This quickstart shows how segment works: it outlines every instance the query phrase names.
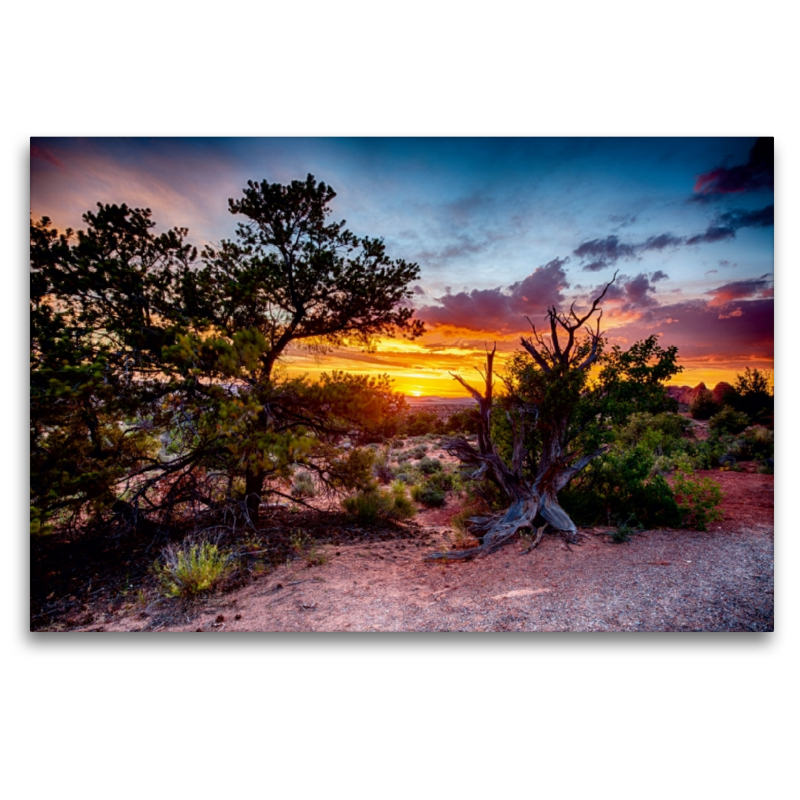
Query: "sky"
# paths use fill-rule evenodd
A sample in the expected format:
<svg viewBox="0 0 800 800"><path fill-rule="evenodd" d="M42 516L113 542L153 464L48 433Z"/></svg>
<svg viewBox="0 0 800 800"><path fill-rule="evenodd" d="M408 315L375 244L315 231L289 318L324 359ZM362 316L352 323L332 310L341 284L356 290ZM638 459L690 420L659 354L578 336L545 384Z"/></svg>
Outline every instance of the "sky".
<svg viewBox="0 0 800 800"><path fill-rule="evenodd" d="M240 197L248 180L286 183L310 174L334 188L333 215L357 235L384 238L389 256L415 262L421 267L412 302L428 330L420 340L382 338L371 352L339 348L322 355L292 349L286 369L311 375L334 369L392 376L397 389L409 395L461 396L465 392L450 374L457 371L469 380L495 341L501 359L520 349L520 339L543 320L548 306L583 308L618 273L603 302L603 328L610 343L625 347L656 333L662 346L677 345L683 372L671 382L679 384L730 382L746 368L774 369L774 175L771 139L741 138L119 138L35 138L31 140L30 207L34 219L47 215L58 228L84 228L81 215L101 202L151 208L159 229L189 227L189 239L198 246L234 236L237 218L229 213L227 199Z"/></svg>

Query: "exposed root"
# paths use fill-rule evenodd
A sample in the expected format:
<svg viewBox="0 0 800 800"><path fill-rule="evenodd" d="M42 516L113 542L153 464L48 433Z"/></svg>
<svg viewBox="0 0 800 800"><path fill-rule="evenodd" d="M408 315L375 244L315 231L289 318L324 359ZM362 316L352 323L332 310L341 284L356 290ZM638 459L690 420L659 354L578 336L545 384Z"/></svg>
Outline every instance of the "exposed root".
<svg viewBox="0 0 800 800"><path fill-rule="evenodd" d="M536 528L536 533L531 543L521 554L524 555L532 551L540 542L549 523L545 523L544 525L537 529Z"/></svg>

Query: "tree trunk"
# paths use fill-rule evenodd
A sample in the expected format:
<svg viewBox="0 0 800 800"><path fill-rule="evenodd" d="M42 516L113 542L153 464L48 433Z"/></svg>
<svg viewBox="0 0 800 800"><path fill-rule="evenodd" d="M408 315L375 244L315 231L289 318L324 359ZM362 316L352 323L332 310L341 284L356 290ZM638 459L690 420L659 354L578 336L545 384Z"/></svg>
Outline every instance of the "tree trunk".
<svg viewBox="0 0 800 800"><path fill-rule="evenodd" d="M265 472L255 472L247 471L245 474L245 498L248 520L253 527L257 529L259 522L261 496L264 480L266 476Z"/></svg>

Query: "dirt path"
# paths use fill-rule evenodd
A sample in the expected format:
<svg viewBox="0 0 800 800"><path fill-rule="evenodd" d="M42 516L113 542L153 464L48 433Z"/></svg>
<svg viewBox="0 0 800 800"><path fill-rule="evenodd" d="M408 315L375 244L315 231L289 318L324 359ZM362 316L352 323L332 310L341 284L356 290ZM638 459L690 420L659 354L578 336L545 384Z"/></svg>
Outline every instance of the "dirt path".
<svg viewBox="0 0 800 800"><path fill-rule="evenodd" d="M535 551L521 556L522 544L518 542L483 560L445 564L422 562L422 555L449 541L442 511L416 518L429 532L420 539L324 546L327 564L309 567L300 560L278 568L243 589L179 609L175 601L162 601L158 607L107 620L102 630L247 631L766 631L773 630L773 476L712 472L723 488L725 518L708 532L662 530L642 532L626 544L612 544L604 529L585 530L582 545L569 548L558 538L547 537Z"/></svg>

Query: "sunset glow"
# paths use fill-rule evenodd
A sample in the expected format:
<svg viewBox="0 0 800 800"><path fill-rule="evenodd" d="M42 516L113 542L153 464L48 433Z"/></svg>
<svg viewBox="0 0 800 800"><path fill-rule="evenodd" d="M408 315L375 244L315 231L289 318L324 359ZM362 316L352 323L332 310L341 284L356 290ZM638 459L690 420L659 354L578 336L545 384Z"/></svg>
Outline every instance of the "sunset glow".
<svg viewBox="0 0 800 800"><path fill-rule="evenodd" d="M152 208L159 231L175 226L189 227L189 240L199 246L233 236L237 220L227 211L227 199L238 197L248 179L288 182L311 173L337 190L332 215L356 234L384 238L389 256L419 263L420 278L409 301L428 331L416 341L383 337L368 351L340 346L323 353L293 347L282 365L288 373L315 376L335 369L366 375L389 374L397 390L409 396L463 397L465 393L452 374L474 379L488 349L497 344L499 369L534 325L540 326L548 306L583 308L618 273L603 303L603 327L610 343L625 347L656 333L663 346L678 345L683 372L674 378L676 384L731 382L746 367L774 370L773 177L771 141L751 138L645 139L42 139L31 140L31 209L34 219L47 215L58 228L84 228L80 215L100 202Z"/></svg>

